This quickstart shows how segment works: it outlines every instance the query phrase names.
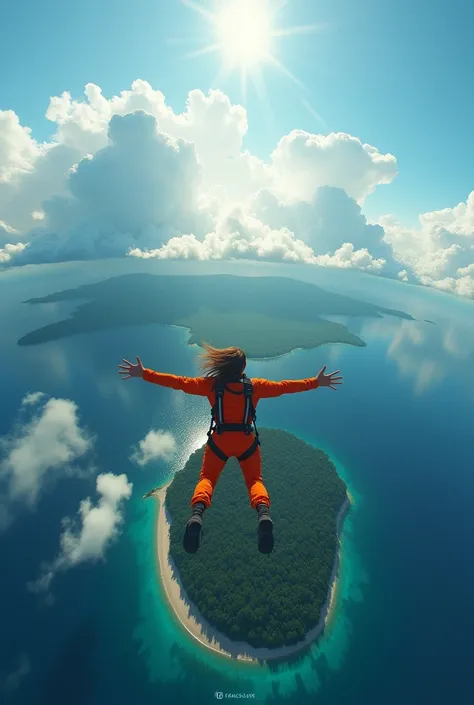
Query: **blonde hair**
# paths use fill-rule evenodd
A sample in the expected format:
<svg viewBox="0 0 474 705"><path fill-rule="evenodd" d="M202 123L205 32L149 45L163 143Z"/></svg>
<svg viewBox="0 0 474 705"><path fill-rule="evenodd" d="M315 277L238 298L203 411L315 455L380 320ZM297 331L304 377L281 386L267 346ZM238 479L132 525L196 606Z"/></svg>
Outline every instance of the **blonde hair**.
<svg viewBox="0 0 474 705"><path fill-rule="evenodd" d="M240 377L243 373L246 363L246 355L239 347L230 347L222 349L215 348L205 343L201 343L204 350L200 355L201 362L200 368L206 377L229 379Z"/></svg>

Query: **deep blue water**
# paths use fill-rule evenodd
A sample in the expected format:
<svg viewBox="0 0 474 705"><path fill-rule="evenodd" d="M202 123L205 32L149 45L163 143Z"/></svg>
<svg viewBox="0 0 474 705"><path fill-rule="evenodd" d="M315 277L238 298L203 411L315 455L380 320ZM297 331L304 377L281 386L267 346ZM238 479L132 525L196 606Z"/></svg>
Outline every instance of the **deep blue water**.
<svg viewBox="0 0 474 705"><path fill-rule="evenodd" d="M52 560L58 552L62 517L74 515L85 496L96 499L94 477L58 478L42 496L35 510L21 509L9 529L0 535L0 676L16 671L24 654L30 666L16 689L2 695L6 703L92 705L140 703L213 703L215 691L255 694L259 702L337 705L426 705L470 703L474 623L473 593L474 517L474 304L431 291L359 275L289 267L227 267L227 272L285 274L314 280L327 288L412 313L418 321L354 319L346 323L369 344L362 349L337 344L248 365L248 374L278 379L313 376L323 364L342 370L346 382L337 393L325 390L263 402L259 405L259 425L286 429L330 452L357 501L344 527L341 578L336 614L324 638L303 661L274 671L231 663L203 649L184 632L171 615L157 579L155 557L155 502L141 502L140 495L181 467L192 450L202 444L210 415L205 401L134 380L123 383L115 372L120 358L140 355L146 365L162 371L195 375L197 349L186 345L188 334L183 329L152 326L97 333L34 347L17 347L16 340L30 330L67 314L72 303L28 307L20 301L130 270L162 271L156 263L109 262L30 268L0 276L0 378L1 384L0 435L6 437L20 420L20 402L27 392L44 391L48 396L73 400L78 406L80 422L97 436L91 460L98 472L125 472L134 485L133 498L125 504L125 523L102 563L81 565L59 574L53 583L54 604L28 592L26 584L38 576L42 561ZM133 446L153 427L171 431L179 441L179 453L169 465L161 460L139 469L128 460ZM191 271L176 265L166 271Z"/></svg>

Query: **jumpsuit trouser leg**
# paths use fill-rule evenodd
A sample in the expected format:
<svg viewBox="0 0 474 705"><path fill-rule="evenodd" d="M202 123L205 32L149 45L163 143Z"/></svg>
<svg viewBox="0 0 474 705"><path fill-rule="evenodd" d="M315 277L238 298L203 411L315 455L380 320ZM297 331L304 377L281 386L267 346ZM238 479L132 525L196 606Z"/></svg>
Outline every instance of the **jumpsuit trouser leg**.
<svg viewBox="0 0 474 705"><path fill-rule="evenodd" d="M215 486L226 462L220 458L206 445L199 479L191 500L191 505L201 501L208 507L210 506ZM261 458L260 445L256 451L248 458L239 462L247 488L251 505L255 509L259 503L270 505L270 500L268 492L263 482L261 470ZM237 457L247 450L253 442L253 436L250 440L246 434L236 432L222 435L216 444L228 457ZM217 441L213 435L213 442Z"/></svg>

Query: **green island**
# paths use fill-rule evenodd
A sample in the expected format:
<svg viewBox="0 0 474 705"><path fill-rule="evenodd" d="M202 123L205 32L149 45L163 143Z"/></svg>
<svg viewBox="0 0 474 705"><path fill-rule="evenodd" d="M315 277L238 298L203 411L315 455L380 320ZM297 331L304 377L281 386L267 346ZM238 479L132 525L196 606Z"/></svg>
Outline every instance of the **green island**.
<svg viewBox="0 0 474 705"><path fill-rule="evenodd" d="M243 641L254 647L276 648L295 644L303 639L308 631L317 626L329 594L339 543L336 526L338 514L349 508L346 485L338 475L335 466L326 454L285 431L262 428L262 472L271 497L275 534L275 548L271 555L259 554L256 544L257 517L250 505L242 474L236 459L229 460L217 483L212 506L204 515L203 540L198 555L187 555L182 546L183 528L189 516L189 502L200 471L203 449L194 452L183 469L176 474L166 493L166 510L171 523L170 534L170 554L188 597L204 618L217 630L234 641ZM223 531L224 525L232 530Z"/></svg>
<svg viewBox="0 0 474 705"><path fill-rule="evenodd" d="M380 317L385 314L413 320L412 316L401 311L385 308L330 292L311 284L284 277L247 277L228 275L156 275L140 273L120 276L26 301L30 305L73 300L81 301L69 318L42 327L25 334L17 343L22 346L35 345L79 334L128 326L138 326L152 324L182 326L190 329L189 344L200 344L204 341L218 347L235 345L244 349L249 358L275 357L302 348L312 348L328 343L340 343L363 347L366 343L341 323L326 320L322 316Z"/></svg>

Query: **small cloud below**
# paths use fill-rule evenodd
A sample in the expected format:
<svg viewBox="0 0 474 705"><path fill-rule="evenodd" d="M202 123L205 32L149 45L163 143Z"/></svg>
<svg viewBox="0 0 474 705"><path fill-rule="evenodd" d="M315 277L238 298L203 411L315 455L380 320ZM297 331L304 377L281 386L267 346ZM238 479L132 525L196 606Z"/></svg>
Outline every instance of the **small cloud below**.
<svg viewBox="0 0 474 705"><path fill-rule="evenodd" d="M83 562L94 562L104 559L106 551L118 534L120 524L123 522L123 500L130 498L133 486L125 474L117 475L110 473L99 474L96 480L96 489L100 497L95 506L89 496L80 502L78 516L74 519L67 517L62 520L63 530L60 536L60 552L53 562L43 564L40 576L36 581L27 584L28 589L34 593L43 593L48 592L52 581L58 572L67 570Z"/></svg>
<svg viewBox="0 0 474 705"><path fill-rule="evenodd" d="M0 249L0 263L5 263L10 262L10 260L27 248L27 244L21 243L12 244L7 242L4 247Z"/></svg>
<svg viewBox="0 0 474 705"><path fill-rule="evenodd" d="M32 219L38 221L40 221L44 219L45 218L45 214L44 211L36 210L34 210L31 214Z"/></svg>
<svg viewBox="0 0 474 705"><path fill-rule="evenodd" d="M26 394L21 403L22 406L33 406L35 405L45 396L43 392L36 392L32 393Z"/></svg>
<svg viewBox="0 0 474 705"><path fill-rule="evenodd" d="M142 467L154 460L159 459L168 460L172 457L176 450L176 442L173 435L167 431L157 430L150 430L146 436L139 442L130 457L131 461Z"/></svg>
<svg viewBox="0 0 474 705"><path fill-rule="evenodd" d="M0 531L6 529L12 522L21 506L35 507L41 494L59 478L83 473L77 463L91 452L95 440L92 434L80 424L78 406L69 399L48 398L42 406L38 406L39 402L46 399L46 395L40 391L26 394L21 402L19 416L10 433L0 438Z"/></svg>

